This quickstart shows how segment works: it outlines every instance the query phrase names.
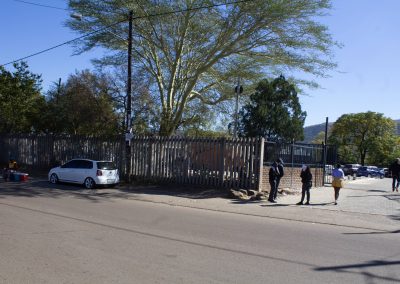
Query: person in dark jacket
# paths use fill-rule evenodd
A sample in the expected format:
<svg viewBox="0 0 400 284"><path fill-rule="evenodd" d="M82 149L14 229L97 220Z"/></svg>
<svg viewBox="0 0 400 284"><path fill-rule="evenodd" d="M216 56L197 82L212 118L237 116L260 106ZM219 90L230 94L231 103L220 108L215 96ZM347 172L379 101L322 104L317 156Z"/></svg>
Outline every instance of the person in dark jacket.
<svg viewBox="0 0 400 284"><path fill-rule="evenodd" d="M268 201L273 202L271 203L276 203L276 201L274 199L277 189L277 181L280 174L279 172L278 165L275 161L271 166L269 172L269 181L271 189L270 190Z"/></svg>
<svg viewBox="0 0 400 284"><path fill-rule="evenodd" d="M16 171L18 170L18 165L16 161L13 157L11 157L7 166L3 171L3 177L5 181L6 181L10 180L11 174Z"/></svg>
<svg viewBox="0 0 400 284"><path fill-rule="evenodd" d="M390 174L391 172L392 180L392 190L394 193L395 189L398 193L398 191L400 180L400 158L398 158L390 165L389 170Z"/></svg>
<svg viewBox="0 0 400 284"><path fill-rule="evenodd" d="M307 197L307 200L305 204L305 205L309 205L310 199L310 190L312 186L312 174L309 167L310 166L304 165L303 164L301 173L300 175L302 183L302 194L301 201L296 204L299 205L303 205L303 202L306 194Z"/></svg>
<svg viewBox="0 0 400 284"><path fill-rule="evenodd" d="M278 191L281 178L284 176L284 163L282 159L283 158L280 158L276 161L279 173L278 178L277 176L276 189L274 196L274 200L276 200Z"/></svg>

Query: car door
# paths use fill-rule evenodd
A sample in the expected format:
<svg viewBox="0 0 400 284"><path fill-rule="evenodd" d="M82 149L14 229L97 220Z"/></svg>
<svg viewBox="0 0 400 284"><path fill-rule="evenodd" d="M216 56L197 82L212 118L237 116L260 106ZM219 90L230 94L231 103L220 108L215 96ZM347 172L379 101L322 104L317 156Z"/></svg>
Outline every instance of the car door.
<svg viewBox="0 0 400 284"><path fill-rule="evenodd" d="M88 160L81 160L79 164L79 170L77 173L77 182L82 183L84 183L84 181L87 177L91 177L93 174L92 175L93 167L93 162Z"/></svg>
<svg viewBox="0 0 400 284"><path fill-rule="evenodd" d="M77 163L76 160L72 160L68 162L61 166L58 172L58 177L60 181L71 181L73 174L74 168L75 168Z"/></svg>

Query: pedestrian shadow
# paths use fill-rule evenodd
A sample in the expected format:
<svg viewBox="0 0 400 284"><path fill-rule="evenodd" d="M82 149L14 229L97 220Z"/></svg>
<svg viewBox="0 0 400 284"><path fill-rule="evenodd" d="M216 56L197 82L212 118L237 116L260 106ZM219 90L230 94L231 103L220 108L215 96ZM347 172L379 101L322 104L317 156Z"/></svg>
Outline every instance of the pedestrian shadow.
<svg viewBox="0 0 400 284"><path fill-rule="evenodd" d="M262 202L262 200L251 199L247 200L235 199L231 201L231 204L257 204Z"/></svg>
<svg viewBox="0 0 400 284"><path fill-rule="evenodd" d="M311 203L308 205L299 205L301 206L305 206L309 207L312 206L310 207L315 206L321 206L332 205L335 203L333 202L327 202L323 203Z"/></svg>
<svg viewBox="0 0 400 284"><path fill-rule="evenodd" d="M263 204L259 206L266 207L286 207L291 205L292 204L277 203L270 203L266 204Z"/></svg>
<svg viewBox="0 0 400 284"><path fill-rule="evenodd" d="M368 192L388 192L385 190L378 190L372 189L374 190L368 190Z"/></svg>

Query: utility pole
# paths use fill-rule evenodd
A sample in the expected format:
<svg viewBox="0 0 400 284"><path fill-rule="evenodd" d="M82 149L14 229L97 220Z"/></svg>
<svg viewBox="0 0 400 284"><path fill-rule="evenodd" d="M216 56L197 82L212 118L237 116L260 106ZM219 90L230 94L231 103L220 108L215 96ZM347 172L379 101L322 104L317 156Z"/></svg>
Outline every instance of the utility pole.
<svg viewBox="0 0 400 284"><path fill-rule="evenodd" d="M59 99L61 91L61 79L60 77L57 85L57 92L56 103L58 104Z"/></svg>
<svg viewBox="0 0 400 284"><path fill-rule="evenodd" d="M132 102L132 61L132 44L133 22L133 11L129 11L129 24L128 47L128 67L127 88L126 111L126 133L125 137L126 143L126 180L129 184L131 181L131 144L130 142L132 138L132 110L131 106Z"/></svg>
<svg viewBox="0 0 400 284"><path fill-rule="evenodd" d="M238 127L239 121L238 123L239 116L238 112L239 106L239 93L240 95L243 91L243 87L240 84L240 77L238 77L238 82L236 88L235 86L236 100L235 113L234 130L234 138L237 138L238 136Z"/></svg>
<svg viewBox="0 0 400 284"><path fill-rule="evenodd" d="M327 154L327 146L328 128L328 117L326 117L325 128L324 144L323 149L323 185L325 185L326 176L327 172L326 172Z"/></svg>

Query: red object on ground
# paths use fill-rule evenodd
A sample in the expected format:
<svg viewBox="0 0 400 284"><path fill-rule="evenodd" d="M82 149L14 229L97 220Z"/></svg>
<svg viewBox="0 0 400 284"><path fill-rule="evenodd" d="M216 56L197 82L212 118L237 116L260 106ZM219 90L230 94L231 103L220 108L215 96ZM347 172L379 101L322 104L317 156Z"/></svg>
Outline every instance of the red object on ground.
<svg viewBox="0 0 400 284"><path fill-rule="evenodd" d="M28 180L28 176L30 176L26 173L19 173L20 177L20 181L27 181Z"/></svg>

